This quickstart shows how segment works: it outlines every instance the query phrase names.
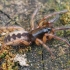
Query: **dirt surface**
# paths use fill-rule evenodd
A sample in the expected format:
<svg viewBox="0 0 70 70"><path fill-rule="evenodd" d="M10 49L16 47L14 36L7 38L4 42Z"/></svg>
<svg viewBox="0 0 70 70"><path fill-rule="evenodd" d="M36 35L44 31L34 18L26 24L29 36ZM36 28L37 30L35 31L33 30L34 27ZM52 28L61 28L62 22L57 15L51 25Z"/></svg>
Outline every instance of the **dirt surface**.
<svg viewBox="0 0 70 70"><path fill-rule="evenodd" d="M50 54L48 53L46 49L41 46L34 45L30 46L29 47L25 49L25 52L23 49L17 48L16 49L11 47L7 48L7 50L3 50L3 52L0 52L4 55L3 59L0 60L1 61L0 63L0 67L4 70L70 70L70 49L64 42L56 40L52 40L46 43L52 50L56 58L54 60L52 59L51 58ZM30 30L30 24L31 16L34 11L37 7L41 7L40 8L34 19L36 24L38 24L38 23L43 17L49 13L51 13L55 11L59 11L64 9L68 9L69 11L68 13L63 15L58 15L61 17L55 22L54 23L54 27L61 26L70 26L70 0L68 0L68 2L65 0L64 1L60 0L0 0L0 26L11 25L18 25L23 27L24 29L29 30ZM26 53L27 57L27 60L29 65L28 67L24 67L20 66L16 63L12 63L11 59L18 53ZM70 44L70 30L67 30L63 31L65 30L56 32L56 36L57 35L68 40ZM2 42L4 37L1 36L0 39L0 43L4 43ZM4 51L8 52L7 53L7 55L3 54L5 53ZM2 57L1 55L0 57ZM18 50L19 49L21 50Z"/></svg>

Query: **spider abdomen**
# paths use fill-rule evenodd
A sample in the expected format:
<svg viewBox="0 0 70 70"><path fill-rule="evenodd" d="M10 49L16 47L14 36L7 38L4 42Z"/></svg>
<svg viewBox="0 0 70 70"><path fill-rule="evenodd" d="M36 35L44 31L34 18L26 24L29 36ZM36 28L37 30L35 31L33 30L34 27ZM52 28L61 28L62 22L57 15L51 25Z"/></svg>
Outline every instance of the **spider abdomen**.
<svg viewBox="0 0 70 70"><path fill-rule="evenodd" d="M4 41L5 43L9 43L15 41L21 40L24 41L22 40L29 42L31 41L32 35L30 34L26 31L14 31L16 32L12 32L5 37Z"/></svg>

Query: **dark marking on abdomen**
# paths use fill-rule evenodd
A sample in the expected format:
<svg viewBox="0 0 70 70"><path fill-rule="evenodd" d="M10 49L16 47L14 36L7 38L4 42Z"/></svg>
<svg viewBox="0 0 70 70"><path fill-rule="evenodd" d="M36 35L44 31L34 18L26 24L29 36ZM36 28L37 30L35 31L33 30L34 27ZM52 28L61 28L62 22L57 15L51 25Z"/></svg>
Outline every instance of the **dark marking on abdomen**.
<svg viewBox="0 0 70 70"><path fill-rule="evenodd" d="M9 37L12 38L15 40L16 39L16 35L14 33L12 36Z"/></svg>
<svg viewBox="0 0 70 70"><path fill-rule="evenodd" d="M28 33L24 33L20 34L22 33L19 33L15 34L9 35L5 37L4 41L7 42L14 40L18 39L16 38L28 41L31 41L32 35Z"/></svg>
<svg viewBox="0 0 70 70"><path fill-rule="evenodd" d="M6 36L8 37L5 37L4 41L6 42L11 40L10 35Z"/></svg>
<svg viewBox="0 0 70 70"><path fill-rule="evenodd" d="M16 35L16 37L21 38L22 35L19 33Z"/></svg>

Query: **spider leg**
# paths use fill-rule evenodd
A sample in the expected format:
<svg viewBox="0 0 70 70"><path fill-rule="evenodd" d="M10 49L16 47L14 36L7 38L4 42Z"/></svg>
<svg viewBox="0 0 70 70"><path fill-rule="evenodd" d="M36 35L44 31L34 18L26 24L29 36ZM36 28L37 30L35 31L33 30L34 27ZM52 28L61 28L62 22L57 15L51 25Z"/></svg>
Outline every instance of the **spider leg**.
<svg viewBox="0 0 70 70"><path fill-rule="evenodd" d="M27 46L30 45L31 42L28 42L24 40L16 39L18 40L11 41L7 43L4 44L7 45L11 45L15 46L20 45L22 44Z"/></svg>
<svg viewBox="0 0 70 70"><path fill-rule="evenodd" d="M59 17L59 15L56 15L56 17L48 21L47 21L43 19L41 20L38 26L41 27L53 27L53 24L52 24L55 20L56 22Z"/></svg>
<svg viewBox="0 0 70 70"><path fill-rule="evenodd" d="M5 50L7 46L12 46L23 45L28 46L32 43L30 42L28 42L24 40L16 39L18 40L11 41L7 43L4 43L0 49L0 53Z"/></svg>
<svg viewBox="0 0 70 70"><path fill-rule="evenodd" d="M36 8L31 17L30 23L31 29L32 30L34 30L35 27L34 22L34 18L38 11L39 7L37 8Z"/></svg>
<svg viewBox="0 0 70 70"><path fill-rule="evenodd" d="M55 15L56 15L68 12L68 10L61 10L63 11L56 12L49 14L48 15L44 17L44 20L49 18Z"/></svg>
<svg viewBox="0 0 70 70"><path fill-rule="evenodd" d="M10 31L19 30L24 30L22 27L18 26L4 26L0 27L0 29L1 31L6 30Z"/></svg>
<svg viewBox="0 0 70 70"><path fill-rule="evenodd" d="M41 40L37 38L36 40L42 45L43 45L43 48L44 46L51 55L53 58L54 55L49 47L44 43L43 44L43 40L42 42Z"/></svg>
<svg viewBox="0 0 70 70"><path fill-rule="evenodd" d="M65 42L70 48L70 45L68 41L64 39L52 34L46 34L48 33L44 34L49 37L53 37L52 38Z"/></svg>
<svg viewBox="0 0 70 70"><path fill-rule="evenodd" d="M70 26L61 26L63 27L58 27L54 28L54 31L62 30L66 30L70 29Z"/></svg>
<svg viewBox="0 0 70 70"><path fill-rule="evenodd" d="M39 27L43 27L43 25L48 26L46 25L50 26L50 23L54 22L58 17L59 16L55 16L57 17L47 22L45 22L45 20L53 16L57 15L68 12L68 10L62 10L64 11L55 12L47 15L42 19L41 19L39 23Z"/></svg>

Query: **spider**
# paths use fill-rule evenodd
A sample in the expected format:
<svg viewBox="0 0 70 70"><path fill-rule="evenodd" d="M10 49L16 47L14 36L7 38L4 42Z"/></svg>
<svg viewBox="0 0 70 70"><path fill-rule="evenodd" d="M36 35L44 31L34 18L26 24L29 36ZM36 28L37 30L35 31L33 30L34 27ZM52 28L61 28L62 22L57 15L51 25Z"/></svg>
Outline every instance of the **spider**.
<svg viewBox="0 0 70 70"><path fill-rule="evenodd" d="M31 17L31 22L30 20L31 25L30 23L31 27L31 30L29 32L22 28L23 27L17 26L8 26L0 27L0 30L3 30L1 31L6 30L17 30L15 31L14 31L6 35L4 39L4 46L8 46L9 45L14 46L23 45L28 46L34 43L37 45L41 45L39 44L43 45L43 48L44 46L51 55L51 56L55 56L54 55L51 50L45 43L53 38L64 42L65 43L70 47L70 43L64 39L59 37L54 34L55 32L59 30L63 30L70 29L70 27L63 27L65 26L61 27L56 27L55 29L52 25L52 23L57 19L55 18L49 21L44 21L47 19L51 17L59 14L65 13L68 11L66 10L65 10L57 12L52 13L47 15L41 20L40 21L36 28L35 29L34 22L34 18L37 12L38 12L38 7L33 13Z"/></svg>

